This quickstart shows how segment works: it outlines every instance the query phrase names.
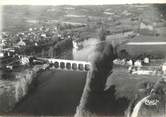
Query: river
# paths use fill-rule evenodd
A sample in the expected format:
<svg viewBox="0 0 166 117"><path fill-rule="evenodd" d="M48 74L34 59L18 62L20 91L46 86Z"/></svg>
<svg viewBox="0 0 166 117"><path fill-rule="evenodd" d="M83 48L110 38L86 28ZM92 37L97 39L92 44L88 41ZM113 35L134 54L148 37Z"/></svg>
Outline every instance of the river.
<svg viewBox="0 0 166 117"><path fill-rule="evenodd" d="M31 115L74 115L75 112L80 100L85 83L86 79L86 76L87 72L69 71L52 70L48 70L40 74L37 79L38 79L38 84L33 91L32 91L18 104L16 106L12 112L16 114ZM90 47L83 48L82 50L76 51L73 48L73 59L76 60L83 60L87 61L89 57L90 52L91 54L94 48L93 46L88 46ZM88 40L90 41L85 42L85 44L91 42L92 44L93 40Z"/></svg>
<svg viewBox="0 0 166 117"><path fill-rule="evenodd" d="M73 115L75 112L76 108L79 103L85 82L86 74L85 72L61 71L54 70L50 70L42 73L38 76L38 84L36 88L23 100L17 105L13 112L17 114L30 115L60 115Z"/></svg>

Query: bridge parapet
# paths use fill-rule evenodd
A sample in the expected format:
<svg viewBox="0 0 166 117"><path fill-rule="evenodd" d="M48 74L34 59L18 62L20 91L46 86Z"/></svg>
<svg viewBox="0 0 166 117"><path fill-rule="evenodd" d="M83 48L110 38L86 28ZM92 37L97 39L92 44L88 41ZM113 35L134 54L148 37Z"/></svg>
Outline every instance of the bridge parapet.
<svg viewBox="0 0 166 117"><path fill-rule="evenodd" d="M54 59L50 58L52 59L48 59L48 61L50 64L50 66L55 68L56 69L62 70L75 71L89 71L91 67L91 63L90 62L80 61L71 60L59 59Z"/></svg>

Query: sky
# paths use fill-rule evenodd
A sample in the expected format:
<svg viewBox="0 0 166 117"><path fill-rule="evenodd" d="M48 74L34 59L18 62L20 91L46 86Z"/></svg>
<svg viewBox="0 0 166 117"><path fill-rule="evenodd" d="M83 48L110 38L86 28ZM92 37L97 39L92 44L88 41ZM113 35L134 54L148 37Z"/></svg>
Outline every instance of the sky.
<svg viewBox="0 0 166 117"><path fill-rule="evenodd" d="M0 0L0 5L13 5L11 4L16 5L97 5L112 4L125 4L140 3L166 3L166 0Z"/></svg>

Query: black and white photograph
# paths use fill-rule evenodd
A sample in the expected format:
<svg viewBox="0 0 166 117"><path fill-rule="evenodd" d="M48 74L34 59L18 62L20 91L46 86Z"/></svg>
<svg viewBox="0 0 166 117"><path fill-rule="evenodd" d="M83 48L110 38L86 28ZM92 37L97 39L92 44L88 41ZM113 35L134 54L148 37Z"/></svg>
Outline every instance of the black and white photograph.
<svg viewBox="0 0 166 117"><path fill-rule="evenodd" d="M73 0L69 1L65 0L60 1L56 0L2 0L0 3L0 116L15 117L20 116L45 117L49 116L78 117L166 117L166 0L134 0Z"/></svg>

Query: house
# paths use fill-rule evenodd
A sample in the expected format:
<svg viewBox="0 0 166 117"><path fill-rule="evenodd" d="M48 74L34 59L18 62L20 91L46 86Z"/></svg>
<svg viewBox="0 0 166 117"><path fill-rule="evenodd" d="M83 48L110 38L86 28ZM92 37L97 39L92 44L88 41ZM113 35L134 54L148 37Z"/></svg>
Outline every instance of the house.
<svg viewBox="0 0 166 117"><path fill-rule="evenodd" d="M84 48L83 47L83 46L82 42L76 41L78 40L74 40L72 41L73 45L73 48L78 49Z"/></svg>
<svg viewBox="0 0 166 117"><path fill-rule="evenodd" d="M164 74L166 74L166 64L165 62L162 66L163 75Z"/></svg>
<svg viewBox="0 0 166 117"><path fill-rule="evenodd" d="M141 22L140 25L140 29L146 29L152 31L154 30L154 26L146 23L145 22Z"/></svg>
<svg viewBox="0 0 166 117"><path fill-rule="evenodd" d="M150 63L150 59L147 57L145 57L143 61L145 64L149 64Z"/></svg>
<svg viewBox="0 0 166 117"><path fill-rule="evenodd" d="M134 66L137 67L142 67L142 63L141 60L137 60L134 62Z"/></svg>
<svg viewBox="0 0 166 117"><path fill-rule="evenodd" d="M21 39L16 45L20 47L22 46L26 46L26 43Z"/></svg>
<svg viewBox="0 0 166 117"><path fill-rule="evenodd" d="M130 66L133 66L133 59L132 61L131 59L127 61L126 64Z"/></svg>
<svg viewBox="0 0 166 117"><path fill-rule="evenodd" d="M29 60L28 57L21 57L20 61L21 65L25 65L29 64Z"/></svg>
<svg viewBox="0 0 166 117"><path fill-rule="evenodd" d="M6 46L6 40L2 39L0 45L0 47L4 48L2 47Z"/></svg>
<svg viewBox="0 0 166 117"><path fill-rule="evenodd" d="M4 57L4 53L2 52L0 52L0 58L3 58Z"/></svg>

